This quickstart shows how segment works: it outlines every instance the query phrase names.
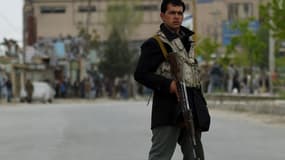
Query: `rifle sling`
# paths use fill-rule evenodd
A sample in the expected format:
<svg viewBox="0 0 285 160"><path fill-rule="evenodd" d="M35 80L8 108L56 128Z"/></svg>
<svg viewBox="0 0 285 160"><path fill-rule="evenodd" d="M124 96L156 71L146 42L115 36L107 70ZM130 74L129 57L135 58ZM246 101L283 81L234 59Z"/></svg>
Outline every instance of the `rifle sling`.
<svg viewBox="0 0 285 160"><path fill-rule="evenodd" d="M162 52L164 57L165 57L166 60L168 60L168 53L162 41L159 37L159 35L156 35L152 37L158 42L158 43Z"/></svg>

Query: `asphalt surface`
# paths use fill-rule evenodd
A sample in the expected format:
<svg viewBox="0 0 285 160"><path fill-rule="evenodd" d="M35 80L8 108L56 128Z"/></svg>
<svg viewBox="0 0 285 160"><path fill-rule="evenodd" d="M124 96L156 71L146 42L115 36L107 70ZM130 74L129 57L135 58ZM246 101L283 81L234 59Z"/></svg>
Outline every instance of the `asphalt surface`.
<svg viewBox="0 0 285 160"><path fill-rule="evenodd" d="M0 159L7 160L92 160L146 160L151 143L150 118L151 107L146 105L145 101L141 102L127 101L111 101L73 102L65 103L62 101L57 104L1 104L0 111ZM203 134L203 138L206 159L213 160L277 160L285 160L284 150L285 140L285 121L283 117L266 115L258 115L246 113L240 113L211 109L212 123L210 131ZM178 145L173 160L181 160L182 158Z"/></svg>

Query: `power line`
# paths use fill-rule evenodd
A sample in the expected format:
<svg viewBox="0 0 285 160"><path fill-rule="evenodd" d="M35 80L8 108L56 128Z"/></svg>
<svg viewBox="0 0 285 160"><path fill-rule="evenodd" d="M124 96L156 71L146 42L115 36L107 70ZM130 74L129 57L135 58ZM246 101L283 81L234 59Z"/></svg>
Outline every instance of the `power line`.
<svg viewBox="0 0 285 160"><path fill-rule="evenodd" d="M5 15L0 12L0 17L4 22L8 24L8 27L9 29L17 34L21 34L20 29L21 31L21 29L17 27L12 23L11 23Z"/></svg>

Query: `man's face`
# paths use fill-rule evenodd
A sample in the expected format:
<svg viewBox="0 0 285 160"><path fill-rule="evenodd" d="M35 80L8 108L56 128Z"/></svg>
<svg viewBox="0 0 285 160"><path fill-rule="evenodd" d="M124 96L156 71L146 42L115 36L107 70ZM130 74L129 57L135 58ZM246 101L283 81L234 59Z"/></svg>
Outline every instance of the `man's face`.
<svg viewBox="0 0 285 160"><path fill-rule="evenodd" d="M183 7L181 6L176 6L172 4L168 4L167 7L167 9L165 13L162 13L160 14L161 18L166 25L171 29L175 31L178 31L182 23L183 19Z"/></svg>

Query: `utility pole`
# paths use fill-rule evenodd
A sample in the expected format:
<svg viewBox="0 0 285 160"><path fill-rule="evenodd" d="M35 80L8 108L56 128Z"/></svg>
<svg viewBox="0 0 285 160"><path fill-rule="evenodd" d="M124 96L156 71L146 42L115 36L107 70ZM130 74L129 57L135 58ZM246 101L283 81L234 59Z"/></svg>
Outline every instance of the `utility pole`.
<svg viewBox="0 0 285 160"><path fill-rule="evenodd" d="M28 47L32 46L36 41L37 37L36 19L34 13L34 4L33 6L34 1L32 0L26 0L24 1L23 16L23 46L22 64L26 64L27 62L27 51ZM23 67L20 76L20 89L21 91L24 87L24 83L26 78L26 71Z"/></svg>
<svg viewBox="0 0 285 160"><path fill-rule="evenodd" d="M76 25L75 14L75 6L74 8L75 4L74 6L75 1L74 3L75 0L73 0L71 1L72 5L72 19L73 25Z"/></svg>
<svg viewBox="0 0 285 160"><path fill-rule="evenodd" d="M90 39L85 37L90 37L88 36L93 34L89 32L90 28L91 14L92 10L91 1L93 0L88 0L87 4L87 8L86 23L85 30L86 28L84 35L85 33L84 37L85 41L84 50L84 57L80 56L79 60L80 76L79 76L82 81L85 76L86 78L86 69L85 64L87 59L86 57L88 53L89 55L89 50L90 48L89 43Z"/></svg>
<svg viewBox="0 0 285 160"><path fill-rule="evenodd" d="M274 55L275 47L275 41L273 37L273 32L271 28L269 31L269 85L270 93L273 94L273 87L274 89L272 77L275 72L275 53ZM273 22L272 19L272 10L270 7L269 13L271 18L270 23L271 26Z"/></svg>
<svg viewBox="0 0 285 160"><path fill-rule="evenodd" d="M88 10L86 20L86 31L89 35L89 31L90 21L92 9L91 4L91 0L88 0L87 8Z"/></svg>
<svg viewBox="0 0 285 160"><path fill-rule="evenodd" d="M191 0L192 4L191 2L192 6L191 4L192 8L192 12L193 22L193 29L195 33L193 37L194 42L197 43L197 13L196 4L196 0Z"/></svg>
<svg viewBox="0 0 285 160"><path fill-rule="evenodd" d="M273 94L273 90L274 86L273 85L273 81L272 76L274 75L275 69L275 59L274 52L275 48L274 44L275 46L275 41L273 37L273 32L270 28L269 35L269 81L270 93Z"/></svg>
<svg viewBox="0 0 285 160"><path fill-rule="evenodd" d="M220 17L221 13L220 11L216 9L215 11L211 12L210 13L210 14L214 20L215 22L214 21L213 32L211 34L212 37L213 35L215 42L218 42L219 30L218 32L219 23L218 19L219 21L219 15Z"/></svg>

